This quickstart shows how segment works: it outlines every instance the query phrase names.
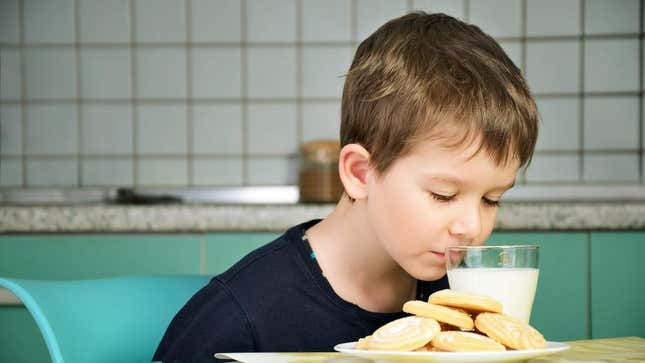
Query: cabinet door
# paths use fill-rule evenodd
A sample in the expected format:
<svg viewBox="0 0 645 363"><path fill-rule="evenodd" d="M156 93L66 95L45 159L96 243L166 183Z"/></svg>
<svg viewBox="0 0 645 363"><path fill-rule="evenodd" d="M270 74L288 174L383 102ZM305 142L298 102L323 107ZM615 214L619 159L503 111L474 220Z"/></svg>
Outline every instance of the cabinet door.
<svg viewBox="0 0 645 363"><path fill-rule="evenodd" d="M621 336L645 336L645 232L596 232L591 234L591 306L592 320L591 324L592 338L614 337Z"/></svg>
<svg viewBox="0 0 645 363"><path fill-rule="evenodd" d="M531 325L535 326L549 341L563 341L589 338L589 298L588 294L589 256L587 240L587 233L559 233L529 232L520 233L506 232L498 232L493 234L487 244L540 244L539 281L531 317Z"/></svg>
<svg viewBox="0 0 645 363"><path fill-rule="evenodd" d="M43 235L17 235L0 237L0 276L39 279L79 279L134 274L200 274L200 235L142 234L120 234L54 235L41 234Z"/></svg>

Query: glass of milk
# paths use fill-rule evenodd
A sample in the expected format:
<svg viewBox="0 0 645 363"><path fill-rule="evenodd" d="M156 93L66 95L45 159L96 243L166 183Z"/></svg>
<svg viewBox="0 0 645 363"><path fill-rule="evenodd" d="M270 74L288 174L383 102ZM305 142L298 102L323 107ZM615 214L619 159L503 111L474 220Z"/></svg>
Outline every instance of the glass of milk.
<svg viewBox="0 0 645 363"><path fill-rule="evenodd" d="M538 263L539 257L539 245L507 245L505 246L459 246L447 248L446 253L447 272L450 288L454 290L488 296L502 303L503 313L519 319L527 323L529 322L539 275Z"/></svg>

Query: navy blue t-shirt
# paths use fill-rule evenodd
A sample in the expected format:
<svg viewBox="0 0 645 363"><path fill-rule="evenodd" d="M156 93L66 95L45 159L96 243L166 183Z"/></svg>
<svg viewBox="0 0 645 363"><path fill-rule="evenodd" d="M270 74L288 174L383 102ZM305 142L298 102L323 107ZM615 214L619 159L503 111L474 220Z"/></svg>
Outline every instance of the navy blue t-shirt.
<svg viewBox="0 0 645 363"><path fill-rule="evenodd" d="M218 361L213 356L218 352L289 351L332 351L336 344L353 341L370 334L379 327L390 321L408 315L404 313L375 313L364 310L354 304L345 301L336 294L322 273L304 233L309 228L320 220L315 220L291 228L282 236L250 253L225 272L213 278L210 283L195 294L174 318L166 332L153 358L158 361ZM430 293L449 287L446 277L434 282L418 282L417 298L425 301Z"/></svg>

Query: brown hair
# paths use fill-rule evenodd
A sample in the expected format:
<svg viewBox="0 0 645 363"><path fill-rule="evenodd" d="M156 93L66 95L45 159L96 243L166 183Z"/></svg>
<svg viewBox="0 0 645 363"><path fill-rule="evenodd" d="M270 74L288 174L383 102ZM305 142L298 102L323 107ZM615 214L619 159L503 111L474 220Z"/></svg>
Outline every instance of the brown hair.
<svg viewBox="0 0 645 363"><path fill-rule="evenodd" d="M441 13L431 14L415 12L391 20L382 26L359 45L344 84L341 113L341 145L359 143L371 153L370 164L381 173L385 172L393 161L409 152L416 142L431 137L457 136L454 146L479 139L479 150L485 150L498 165L517 159L521 165L529 165L537 137L538 112L535 103L519 69L515 66L495 40L474 26ZM453 130L450 135L445 135L445 130Z"/></svg>

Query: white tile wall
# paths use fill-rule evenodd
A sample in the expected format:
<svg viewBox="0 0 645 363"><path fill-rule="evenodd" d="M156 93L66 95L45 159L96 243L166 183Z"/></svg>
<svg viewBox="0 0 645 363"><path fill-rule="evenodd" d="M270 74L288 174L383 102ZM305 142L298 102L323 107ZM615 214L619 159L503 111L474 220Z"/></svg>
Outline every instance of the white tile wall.
<svg viewBox="0 0 645 363"><path fill-rule="evenodd" d="M148 98L186 98L187 94L186 69L186 53L185 49L177 47L172 48L138 49L137 54L136 77L137 85L135 97Z"/></svg>
<svg viewBox="0 0 645 363"><path fill-rule="evenodd" d="M18 0L4 0L0 2L0 43L18 43L20 39L19 40L20 29L19 31Z"/></svg>
<svg viewBox="0 0 645 363"><path fill-rule="evenodd" d="M25 42L30 43L73 43L75 40L75 29L74 0L51 0L47 1L37 0L24 0L24 32Z"/></svg>
<svg viewBox="0 0 645 363"><path fill-rule="evenodd" d="M607 150L626 149L637 150L639 146L639 132L638 103L639 99L636 97L596 97L585 100L584 150Z"/></svg>
<svg viewBox="0 0 645 363"><path fill-rule="evenodd" d="M232 98L239 99L241 96L241 49L238 47L227 47L225 48L198 48L193 50L192 55L192 90L194 98Z"/></svg>
<svg viewBox="0 0 645 363"><path fill-rule="evenodd" d="M82 108L82 118L83 122L82 131L82 153L94 155L130 155L133 151L133 133L132 106L128 105L106 105L99 104L95 105L84 105Z"/></svg>
<svg viewBox="0 0 645 363"><path fill-rule="evenodd" d="M637 32L639 27L639 16L640 0L585 0L585 32L588 34L628 33Z"/></svg>
<svg viewBox="0 0 645 363"><path fill-rule="evenodd" d="M73 98L77 97L76 80L76 62L75 51L70 48L55 49L45 48L31 48L23 50L26 77L25 81L26 93L28 98L54 99Z"/></svg>
<svg viewBox="0 0 645 363"><path fill-rule="evenodd" d="M296 158L265 158L251 157L246 164L246 171L250 184L255 185L276 185L295 184L297 181L297 168L298 166Z"/></svg>
<svg viewBox="0 0 645 363"><path fill-rule="evenodd" d="M296 57L295 48L291 47L285 47L283 48L249 48L247 53L248 57L248 96L252 98L292 98L296 96Z"/></svg>
<svg viewBox="0 0 645 363"><path fill-rule="evenodd" d="M607 183L642 182L638 162L645 134L639 102L639 78L645 63L640 44L641 0L246 0L23 0L1 0L0 5L0 187L81 186L157 186L291 184L296 182L298 146L303 142L320 138L338 139L343 74L349 66L356 45L386 21L416 9L462 17L490 32L526 75L542 116L537 152L524 180L528 183Z"/></svg>
<svg viewBox="0 0 645 363"><path fill-rule="evenodd" d="M130 1L126 0L79 0L80 26L80 41L86 43L126 43L130 41Z"/></svg>
<svg viewBox="0 0 645 363"><path fill-rule="evenodd" d="M521 2L516 0L470 0L470 21L478 26L490 35L496 37L519 37L521 34Z"/></svg>
<svg viewBox="0 0 645 363"><path fill-rule="evenodd" d="M247 0L246 5L248 34L247 34L249 42L294 42L296 39L296 4L295 0Z"/></svg>
<svg viewBox="0 0 645 363"><path fill-rule="evenodd" d="M581 0L527 0L526 5L527 9L526 32L528 36L546 36L569 35L576 35L580 34L581 28L581 13L580 4Z"/></svg>
<svg viewBox="0 0 645 363"><path fill-rule="evenodd" d="M69 105L30 105L26 107L27 124L25 152L32 155L53 155L75 154L78 150L78 131L77 114L75 106Z"/></svg>
<svg viewBox="0 0 645 363"><path fill-rule="evenodd" d="M536 101L540 115L539 135L536 147L536 150L565 151L575 151L580 149L580 116L579 107L580 101L576 98L545 98Z"/></svg>
<svg viewBox="0 0 645 363"><path fill-rule="evenodd" d="M248 112L247 147L250 154L255 155L269 154L272 155L280 154L285 156L296 153L298 143L297 132L296 108L295 104L276 104L272 105L262 104L250 104Z"/></svg>
<svg viewBox="0 0 645 363"><path fill-rule="evenodd" d="M123 49L81 49L81 94L83 98L112 99L130 99L132 95L131 51L127 48Z"/></svg>
<svg viewBox="0 0 645 363"><path fill-rule="evenodd" d="M351 40L351 26L350 11L351 1L343 0L302 0L303 11L302 20L302 37L303 41L319 42L322 41L344 41L346 42Z"/></svg>
<svg viewBox="0 0 645 363"><path fill-rule="evenodd" d="M215 154L238 155L242 154L243 146L242 108L241 104L223 105L197 105L193 106L193 152L196 154Z"/></svg>
<svg viewBox="0 0 645 363"><path fill-rule="evenodd" d="M194 184L202 186L235 186L243 183L243 163L241 158L235 158L199 159L193 160L193 168Z"/></svg>
<svg viewBox="0 0 645 363"><path fill-rule="evenodd" d="M620 39L604 40L596 39L588 40L585 45L585 91L634 91L638 90L639 84L639 61L638 57L639 47L638 39Z"/></svg>
<svg viewBox="0 0 645 363"><path fill-rule="evenodd" d="M138 160L137 171L137 185L156 186L180 186L187 185L188 181L187 166L187 162L185 159L171 158L161 159L147 158Z"/></svg>
<svg viewBox="0 0 645 363"><path fill-rule="evenodd" d="M18 160L14 160L0 159L0 186L7 187L17 187L22 186L23 178L22 161Z"/></svg>
<svg viewBox="0 0 645 363"><path fill-rule="evenodd" d="M44 160L27 160L26 165L26 178L27 186L32 187L59 186L62 187L68 187L78 185L78 164L76 160L70 158L68 159Z"/></svg>
<svg viewBox="0 0 645 363"><path fill-rule="evenodd" d="M592 182L635 182L639 180L638 169L638 158L636 152L624 154L585 154L584 159L584 180Z"/></svg>
<svg viewBox="0 0 645 363"><path fill-rule="evenodd" d="M305 104L303 107L303 133L302 137L304 142L319 139L324 139L339 140L340 126L340 102L329 104Z"/></svg>
<svg viewBox="0 0 645 363"><path fill-rule="evenodd" d="M100 159L102 160L84 160L82 164L82 184L86 186L133 186L133 164L132 160L106 160Z"/></svg>
<svg viewBox="0 0 645 363"><path fill-rule="evenodd" d="M21 84L20 61L20 50L14 49L0 49L0 99L5 100L19 100L21 97Z"/></svg>
<svg viewBox="0 0 645 363"><path fill-rule="evenodd" d="M529 85L534 93L557 92L578 92L580 78L579 74L580 62L580 41L533 41L527 42L526 49L527 56L526 75Z"/></svg>
<svg viewBox="0 0 645 363"><path fill-rule="evenodd" d="M357 31L358 41L362 41L366 38L382 25L390 19L404 15L407 11L407 4L405 0L357 0Z"/></svg>
<svg viewBox="0 0 645 363"><path fill-rule="evenodd" d="M191 24L192 38L194 42L241 42L241 7L243 2L236 0L192 0L191 4L192 8L192 20Z"/></svg>
<svg viewBox="0 0 645 363"><path fill-rule="evenodd" d="M136 15L136 40L139 42L160 42L164 43L171 42L182 42L186 40L186 7L185 0L138 0L134 2L136 9L135 11Z"/></svg>
<svg viewBox="0 0 645 363"><path fill-rule="evenodd" d="M19 155L23 154L22 149L22 122L21 118L22 116L21 108L16 105L2 105L0 108L0 154L4 156L15 155Z"/></svg>
<svg viewBox="0 0 645 363"><path fill-rule="evenodd" d="M303 64L304 82L303 91L304 97L328 97L341 99L342 94L342 90L345 78L344 75L349 69L351 62L351 49L348 45L341 47L305 47L303 50Z"/></svg>
<svg viewBox="0 0 645 363"><path fill-rule="evenodd" d="M580 179L578 163L581 158L577 155L566 154L558 155L543 155L537 154L533 156L530 166L526 171L526 180L529 182L574 182Z"/></svg>
<svg viewBox="0 0 645 363"><path fill-rule="evenodd" d="M138 116L138 121L136 129L136 142L138 146L137 153L142 154L158 154L174 155L187 153L187 132L186 109L185 105L142 105L137 108Z"/></svg>
<svg viewBox="0 0 645 363"><path fill-rule="evenodd" d="M423 10L423 11L436 13L439 12L447 14L460 19L465 20L465 16L464 1L456 0L413 0L413 9Z"/></svg>

